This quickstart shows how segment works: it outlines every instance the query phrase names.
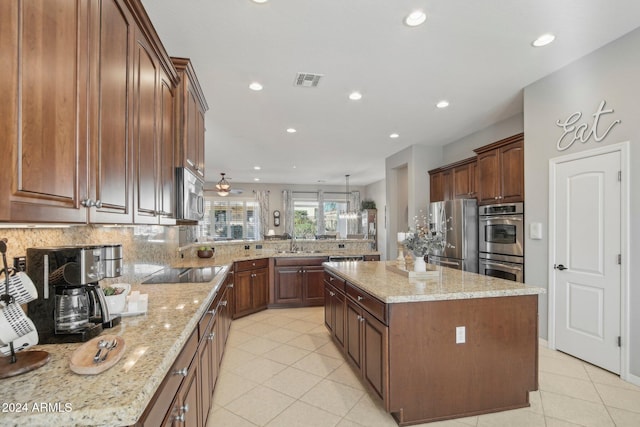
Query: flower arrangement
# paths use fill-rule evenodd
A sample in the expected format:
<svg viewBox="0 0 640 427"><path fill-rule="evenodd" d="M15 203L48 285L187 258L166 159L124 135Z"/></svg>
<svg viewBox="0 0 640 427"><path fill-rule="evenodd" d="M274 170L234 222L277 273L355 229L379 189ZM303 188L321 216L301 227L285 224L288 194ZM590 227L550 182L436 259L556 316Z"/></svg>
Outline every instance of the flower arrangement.
<svg viewBox="0 0 640 427"><path fill-rule="evenodd" d="M405 240L401 243L417 257L422 257L437 250L441 250L447 247L454 247L446 242L446 233L449 228L448 225L452 218L444 219L438 228L429 214L429 218L420 211L421 215L414 217L415 229L405 234Z"/></svg>

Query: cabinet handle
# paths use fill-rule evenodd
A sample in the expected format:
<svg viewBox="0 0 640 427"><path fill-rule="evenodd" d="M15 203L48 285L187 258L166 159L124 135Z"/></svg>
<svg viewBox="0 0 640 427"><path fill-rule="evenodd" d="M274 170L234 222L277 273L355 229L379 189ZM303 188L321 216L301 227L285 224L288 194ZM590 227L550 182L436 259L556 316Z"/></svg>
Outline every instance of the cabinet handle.
<svg viewBox="0 0 640 427"><path fill-rule="evenodd" d="M332 277L329 278L330 282L331 282L335 279Z"/></svg>
<svg viewBox="0 0 640 427"><path fill-rule="evenodd" d="M228 301L226 300L224 301L223 301L220 303L221 305L226 307L228 303Z"/></svg>
<svg viewBox="0 0 640 427"><path fill-rule="evenodd" d="M357 297L357 301L362 301L364 298L362 296L358 295Z"/></svg>
<svg viewBox="0 0 640 427"><path fill-rule="evenodd" d="M256 263L254 262L253 261L252 266L256 266Z"/></svg>
<svg viewBox="0 0 640 427"><path fill-rule="evenodd" d="M365 320L365 319L362 315L360 318L360 322L364 322Z"/></svg>
<svg viewBox="0 0 640 427"><path fill-rule="evenodd" d="M99 201L94 201L92 199L88 198L89 199L82 200L81 203L83 207L89 208L94 207L94 206L99 208L103 204ZM100 206L97 205L98 202L100 203Z"/></svg>
<svg viewBox="0 0 640 427"><path fill-rule="evenodd" d="M188 373L188 368L185 367L185 368L180 369L173 372L174 375L178 375L186 377Z"/></svg>
<svg viewBox="0 0 640 427"><path fill-rule="evenodd" d="M357 315L357 320L360 321L362 317L359 315Z"/></svg>
<svg viewBox="0 0 640 427"><path fill-rule="evenodd" d="M215 332L213 332L209 334L208 339L209 340L211 341L212 340L215 338Z"/></svg>
<svg viewBox="0 0 640 427"><path fill-rule="evenodd" d="M335 296L335 293L331 291L329 292L330 296L333 296L331 297Z"/></svg>
<svg viewBox="0 0 640 427"><path fill-rule="evenodd" d="M216 309L215 309L208 311L207 314L212 314L210 315L215 316L216 312Z"/></svg>
<svg viewBox="0 0 640 427"><path fill-rule="evenodd" d="M175 416L174 419L174 421L182 423L185 421L185 415L184 413L180 413L180 414Z"/></svg>
<svg viewBox="0 0 640 427"><path fill-rule="evenodd" d="M497 196L495 196L494 199L495 200L499 199L499 197Z"/></svg>
<svg viewBox="0 0 640 427"><path fill-rule="evenodd" d="M190 405L186 404L182 406L181 405L180 410L184 413L190 412L189 411L189 406Z"/></svg>
<svg viewBox="0 0 640 427"><path fill-rule="evenodd" d="M234 288L234 284L232 283L231 283L227 285L227 288Z"/></svg>

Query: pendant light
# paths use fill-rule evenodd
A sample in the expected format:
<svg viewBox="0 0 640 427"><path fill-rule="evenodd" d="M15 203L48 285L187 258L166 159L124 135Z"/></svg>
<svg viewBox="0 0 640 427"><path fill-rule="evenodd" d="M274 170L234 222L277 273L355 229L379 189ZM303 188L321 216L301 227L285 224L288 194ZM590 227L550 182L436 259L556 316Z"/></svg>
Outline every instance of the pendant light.
<svg viewBox="0 0 640 427"><path fill-rule="evenodd" d="M220 196L225 197L229 195L230 191L230 184L225 177L225 173L221 173L221 178L216 185L217 194Z"/></svg>
<svg viewBox="0 0 640 427"><path fill-rule="evenodd" d="M348 219L352 219L357 218L357 213L352 211L350 208L350 195L351 197L349 182L350 175L348 173L346 176L345 174L346 186L346 210L344 213L344 217Z"/></svg>

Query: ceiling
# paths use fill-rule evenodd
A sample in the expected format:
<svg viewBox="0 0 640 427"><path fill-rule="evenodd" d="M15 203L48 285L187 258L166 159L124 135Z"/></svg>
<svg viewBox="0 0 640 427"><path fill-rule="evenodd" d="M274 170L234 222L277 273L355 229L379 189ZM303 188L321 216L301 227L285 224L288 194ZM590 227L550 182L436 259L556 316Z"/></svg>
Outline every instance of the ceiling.
<svg viewBox="0 0 640 427"><path fill-rule="evenodd" d="M190 57L210 108L206 115L205 164L206 181L217 181L222 171L236 183L248 183L259 177L261 183L342 185L348 173L352 185L366 185L384 178L385 158L413 144L444 145L523 111L522 88L640 26L640 0L429 0L273 0L260 4L245 0L141 0L170 56ZM316 88L296 87L293 83L298 72L323 74ZM416 8L426 11L427 21L417 28L404 25L403 18ZM554 43L542 48L531 47L532 40L549 31L557 37ZM264 86L261 92L252 91L247 86L256 80ZM353 91L360 91L363 99L354 102L347 97ZM434 105L443 98L450 102L449 108L439 109ZM395 140L388 136L394 132L400 135ZM291 126L297 133L285 132Z"/></svg>

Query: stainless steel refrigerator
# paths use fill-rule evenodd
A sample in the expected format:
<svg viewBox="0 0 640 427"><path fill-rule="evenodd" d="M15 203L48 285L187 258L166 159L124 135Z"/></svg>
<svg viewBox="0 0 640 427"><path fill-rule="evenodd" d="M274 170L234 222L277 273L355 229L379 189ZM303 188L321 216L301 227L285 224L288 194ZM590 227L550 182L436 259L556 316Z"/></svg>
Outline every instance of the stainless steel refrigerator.
<svg viewBox="0 0 640 427"><path fill-rule="evenodd" d="M448 245L442 250L435 250L427 256L430 263L471 272L478 272L478 221L477 217L478 211L476 199L456 199L446 201L430 203L429 208L429 221L432 227L437 229L445 235Z"/></svg>

